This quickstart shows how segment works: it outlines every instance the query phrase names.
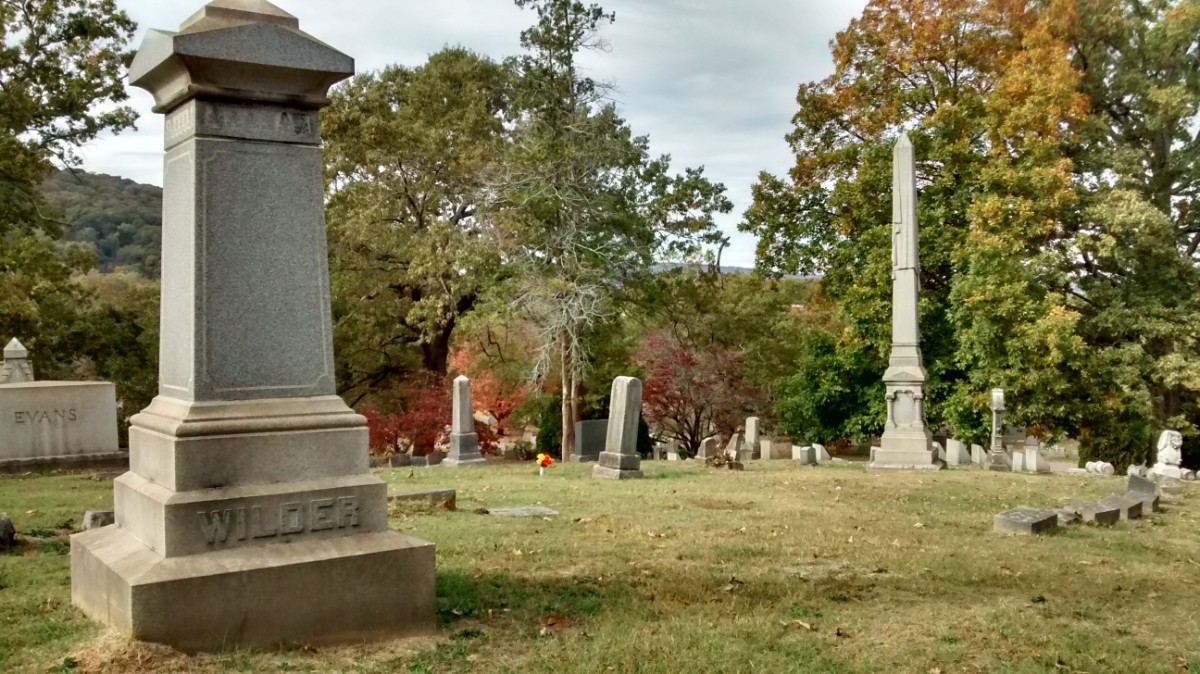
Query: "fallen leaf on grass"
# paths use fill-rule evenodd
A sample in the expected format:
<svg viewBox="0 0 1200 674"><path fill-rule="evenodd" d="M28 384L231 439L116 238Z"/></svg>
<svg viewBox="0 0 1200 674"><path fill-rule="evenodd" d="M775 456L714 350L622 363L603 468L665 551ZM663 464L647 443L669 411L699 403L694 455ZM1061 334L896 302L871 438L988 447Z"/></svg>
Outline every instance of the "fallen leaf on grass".
<svg viewBox="0 0 1200 674"><path fill-rule="evenodd" d="M808 623L804 621L796 619L798 620L785 621L781 621L780 625L787 626L796 626L811 631L815 631L815 627Z"/></svg>
<svg viewBox="0 0 1200 674"><path fill-rule="evenodd" d="M918 522L913 525L915 529L916 528L924 528L925 526L922 522Z"/></svg>
<svg viewBox="0 0 1200 674"><path fill-rule="evenodd" d="M549 628L565 628L570 627L574 624L571 619L564 616L552 614L545 619L544 627Z"/></svg>
<svg viewBox="0 0 1200 674"><path fill-rule="evenodd" d="M577 524L585 524L593 521L592 518L585 517L574 518L573 522Z"/></svg>
<svg viewBox="0 0 1200 674"><path fill-rule="evenodd" d="M744 585L745 583L735 577L731 577L729 584L723 587L722 590L725 592L732 592Z"/></svg>

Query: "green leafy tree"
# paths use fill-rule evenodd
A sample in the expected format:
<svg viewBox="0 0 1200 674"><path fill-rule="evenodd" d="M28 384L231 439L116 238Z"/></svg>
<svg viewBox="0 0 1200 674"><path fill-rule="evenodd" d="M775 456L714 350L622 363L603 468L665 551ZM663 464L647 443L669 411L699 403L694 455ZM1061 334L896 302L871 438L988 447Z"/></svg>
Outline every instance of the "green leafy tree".
<svg viewBox="0 0 1200 674"><path fill-rule="evenodd" d="M492 220L485 207L488 176L495 171L508 137L505 126L510 78L505 67L463 49L449 48L431 56L427 64L414 68L391 66L380 72L360 75L334 91L332 107L323 115L332 283L339 357L343 362L342 389L359 399L373 388L385 387L414 368L445 375L454 331L463 316L477 304L481 289L495 278L499 266Z"/></svg>
<svg viewBox="0 0 1200 674"><path fill-rule="evenodd" d="M672 176L669 157L650 158L647 138L634 136L598 83L580 74L576 59L583 50L604 48L599 29L615 17L598 6L570 0L516 0L516 5L533 9L537 23L522 33L521 42L527 53L511 62L519 77L513 94L516 119L512 142L496 186L498 208L505 224L503 246L514 272L505 289L508 303L534 326L539 346L534 378L546 378L555 362L559 363L562 393L562 450L566 458L574 451L573 424L583 414L580 397L597 327L618 317L621 292L647 271L658 257L694 253L699 243L721 241L711 214L731 208L722 186L711 184L697 168Z"/></svg>

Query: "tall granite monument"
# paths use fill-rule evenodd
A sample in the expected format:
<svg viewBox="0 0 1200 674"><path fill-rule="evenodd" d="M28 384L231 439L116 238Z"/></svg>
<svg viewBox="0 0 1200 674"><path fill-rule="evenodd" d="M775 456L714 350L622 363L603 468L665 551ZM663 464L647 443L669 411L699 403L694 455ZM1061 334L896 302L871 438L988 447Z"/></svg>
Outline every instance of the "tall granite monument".
<svg viewBox="0 0 1200 674"><path fill-rule="evenodd" d="M471 384L470 380L465 375L461 375L453 381L452 422L450 438L450 450L448 456L443 460L442 465L451 467L486 464L486 461L479 450L478 437L474 425Z"/></svg>
<svg viewBox="0 0 1200 674"><path fill-rule="evenodd" d="M354 73L354 60L301 31L297 19L264 0L214 0L185 22L179 32L149 31L130 68L130 82L151 92L166 121L159 393L149 407L131 420L129 472L114 481L116 524L72 537L72 600L88 614L139 639L160 642L188 651L271 646L285 643L322 644L434 632L434 545L387 528L386 485L369 473L367 424L335 394L318 110L328 104L328 87Z"/></svg>
<svg viewBox="0 0 1200 674"><path fill-rule="evenodd" d="M880 447L876 450L870 467L876 469L936 469L941 468L925 418L925 383L927 375L923 365L920 347L918 312L919 274L919 254L914 149L907 135L902 134L894 150L892 247L893 309L893 329L890 362L883 378L886 390L887 419Z"/></svg>

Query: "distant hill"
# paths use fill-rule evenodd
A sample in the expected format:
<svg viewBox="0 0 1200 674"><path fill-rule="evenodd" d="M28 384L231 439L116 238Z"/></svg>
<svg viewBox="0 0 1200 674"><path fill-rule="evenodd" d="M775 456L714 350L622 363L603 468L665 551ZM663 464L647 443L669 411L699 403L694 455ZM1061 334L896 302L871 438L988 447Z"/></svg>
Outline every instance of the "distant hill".
<svg viewBox="0 0 1200 674"><path fill-rule="evenodd" d="M160 270L161 238L162 188L114 176L77 171L57 171L42 185L42 192L51 206L65 214L66 222L64 239L91 244L97 252L100 270L106 272L116 267L130 267L149 277L158 277Z"/></svg>

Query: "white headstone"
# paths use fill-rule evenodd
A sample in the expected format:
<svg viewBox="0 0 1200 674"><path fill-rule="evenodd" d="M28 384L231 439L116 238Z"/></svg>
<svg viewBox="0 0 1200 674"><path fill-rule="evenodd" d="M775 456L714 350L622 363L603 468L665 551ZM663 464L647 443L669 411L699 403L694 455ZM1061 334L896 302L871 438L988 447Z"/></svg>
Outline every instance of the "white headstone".
<svg viewBox="0 0 1200 674"><path fill-rule="evenodd" d="M823 445L814 443L812 447L814 454L815 463L823 463L831 460L831 456Z"/></svg>
<svg viewBox="0 0 1200 674"><path fill-rule="evenodd" d="M637 452L637 436L641 411L642 383L636 378L623 376L615 378L611 391L609 416L605 451L600 454L598 464L593 467L593 477L616 479L642 478L640 467L640 457Z"/></svg>
<svg viewBox="0 0 1200 674"><path fill-rule="evenodd" d="M946 440L946 460L948 465L956 466L961 465L967 465L971 463L971 456L966 446L962 441L951 438Z"/></svg>
<svg viewBox="0 0 1200 674"><path fill-rule="evenodd" d="M28 357L28 350L14 337L4 349L4 359L3 364L0 368L0 385L26 383L35 381L32 365Z"/></svg>
<svg viewBox="0 0 1200 674"><path fill-rule="evenodd" d="M1177 431L1168 429L1163 431L1160 435L1157 443L1155 464L1149 470L1149 474L1164 477L1183 479L1185 470L1181 468L1182 460L1182 445L1183 441L1182 434Z"/></svg>
<svg viewBox="0 0 1200 674"><path fill-rule="evenodd" d="M479 449L478 440L474 422L471 383L465 375L460 375L453 381L452 404L452 429L449 439L449 451L440 464L447 467L482 465L486 463Z"/></svg>
<svg viewBox="0 0 1200 674"><path fill-rule="evenodd" d="M337 396L332 345L319 109L329 104L328 88L354 73L354 60L301 31L298 20L265 0L215 0L187 20L179 32L149 31L128 70L131 84L149 90L165 120L159 395L130 425L130 471L113 482L117 525L74 535L71 542L72 599L85 613L141 640L163 643L187 652L435 634L435 546L389 528L385 484L369 472L367 422Z"/></svg>
<svg viewBox="0 0 1200 674"><path fill-rule="evenodd" d="M751 453L753 458L766 458L761 455L760 419L757 417L747 417L745 424L745 441Z"/></svg>

